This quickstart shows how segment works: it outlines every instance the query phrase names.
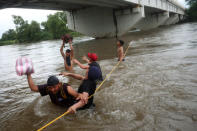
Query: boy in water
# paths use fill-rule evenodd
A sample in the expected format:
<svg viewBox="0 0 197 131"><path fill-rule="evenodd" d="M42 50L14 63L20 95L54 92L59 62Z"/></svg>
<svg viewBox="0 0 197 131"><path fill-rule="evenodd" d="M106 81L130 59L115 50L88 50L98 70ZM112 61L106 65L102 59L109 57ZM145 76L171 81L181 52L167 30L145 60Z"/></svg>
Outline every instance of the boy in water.
<svg viewBox="0 0 197 131"><path fill-rule="evenodd" d="M117 43L117 47L118 47L117 51L118 55L118 61L124 61L124 48L123 50L124 41L122 40L118 40Z"/></svg>
<svg viewBox="0 0 197 131"><path fill-rule="evenodd" d="M61 48L60 47L60 52L64 60L64 62L65 70L70 71L74 70L73 69L73 63L74 51L72 46L72 42L73 38L69 36L66 37L68 38L65 38L66 36L63 38L62 37L63 42ZM69 43L70 49L67 49L65 53L64 54L63 50L65 43L69 42L67 43Z"/></svg>

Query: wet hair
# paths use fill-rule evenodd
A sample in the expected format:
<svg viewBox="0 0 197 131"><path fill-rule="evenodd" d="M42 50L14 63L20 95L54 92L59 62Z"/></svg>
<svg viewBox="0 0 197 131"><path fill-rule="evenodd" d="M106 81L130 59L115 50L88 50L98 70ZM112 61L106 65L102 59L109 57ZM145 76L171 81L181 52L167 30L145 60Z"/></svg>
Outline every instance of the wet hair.
<svg viewBox="0 0 197 131"><path fill-rule="evenodd" d="M66 53L70 53L71 51L72 50L68 49L67 48Z"/></svg>
<svg viewBox="0 0 197 131"><path fill-rule="evenodd" d="M124 44L124 41L122 40L118 40L121 46L125 45Z"/></svg>

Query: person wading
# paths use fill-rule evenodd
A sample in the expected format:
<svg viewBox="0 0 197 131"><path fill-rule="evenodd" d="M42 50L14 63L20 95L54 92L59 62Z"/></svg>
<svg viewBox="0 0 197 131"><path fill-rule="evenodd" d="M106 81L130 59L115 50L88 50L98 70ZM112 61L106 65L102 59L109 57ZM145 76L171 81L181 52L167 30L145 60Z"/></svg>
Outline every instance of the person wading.
<svg viewBox="0 0 197 131"><path fill-rule="evenodd" d="M30 89L35 92L38 92L43 96L49 95L52 103L53 103L60 106L67 107L67 108L71 106L77 102L84 103L84 104L88 102L87 101L86 97L83 96L83 94L76 92L69 84L65 83L61 83L56 76L50 76L48 79L46 84L39 85L35 85L31 76L31 74L27 74L27 78Z"/></svg>
<svg viewBox="0 0 197 131"><path fill-rule="evenodd" d="M124 57L124 48L123 50L124 41L122 40L118 40L116 44L117 44L117 49L118 47L117 51L118 57L118 61L124 61L125 60Z"/></svg>
<svg viewBox="0 0 197 131"><path fill-rule="evenodd" d="M64 64L65 70L70 71L74 70L73 69L73 65L74 51L72 44L73 39L70 35L66 35L62 37L62 46L61 44L60 52L64 60ZM65 53L64 53L63 49L65 45L65 43L69 43L70 49L67 49Z"/></svg>
<svg viewBox="0 0 197 131"><path fill-rule="evenodd" d="M84 76L78 74L63 72L60 75L72 77L79 80L82 80L82 82L79 87L78 89L78 93L82 93L83 99L82 97L82 101L75 104L69 108L69 111L74 113L78 109L84 109L88 108L92 106L94 106L93 101L94 98L92 96L89 100L88 97L92 95L93 95L96 89L97 81L102 80L103 80L102 75L102 73L99 65L96 61L98 57L97 56L95 53L88 53L89 60L87 57L83 57L83 61L84 59L87 63L88 61L88 65L84 65L79 62L78 60L74 59L74 62L79 65L82 69L86 69L86 75ZM86 101L84 100L88 100L87 103L85 103Z"/></svg>

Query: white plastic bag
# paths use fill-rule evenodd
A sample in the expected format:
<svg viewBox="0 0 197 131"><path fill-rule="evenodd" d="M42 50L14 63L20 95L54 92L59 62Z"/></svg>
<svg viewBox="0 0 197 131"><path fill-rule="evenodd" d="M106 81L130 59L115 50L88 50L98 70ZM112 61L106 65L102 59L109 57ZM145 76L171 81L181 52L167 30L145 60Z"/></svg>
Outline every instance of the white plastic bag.
<svg viewBox="0 0 197 131"><path fill-rule="evenodd" d="M32 63L31 59L29 59L25 57L21 57L17 59L16 62L16 66L15 67L17 75L22 76L22 75L34 73L33 63Z"/></svg>

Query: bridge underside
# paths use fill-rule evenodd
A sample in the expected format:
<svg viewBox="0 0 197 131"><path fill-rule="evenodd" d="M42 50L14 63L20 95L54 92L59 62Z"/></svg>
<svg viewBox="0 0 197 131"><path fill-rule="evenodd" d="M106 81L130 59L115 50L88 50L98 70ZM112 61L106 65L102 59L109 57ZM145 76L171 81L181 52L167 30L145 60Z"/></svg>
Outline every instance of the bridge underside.
<svg viewBox="0 0 197 131"><path fill-rule="evenodd" d="M117 0L80 0L1 0L0 3L0 9L7 8L23 8L40 9L58 10L76 10L85 8L90 7L96 6L101 7L118 8L130 6L132 5L132 3L127 1Z"/></svg>
<svg viewBox="0 0 197 131"><path fill-rule="evenodd" d="M177 7L173 4L168 1L164 0L141 0L140 2L137 0L0 0L0 9L7 8L24 8L39 9L62 10L67 11L68 26L70 29L95 38L109 37L120 36L124 34L133 28L137 28L142 30L146 30L158 27L158 26L174 24L178 22L182 18L184 13L182 9Z"/></svg>

